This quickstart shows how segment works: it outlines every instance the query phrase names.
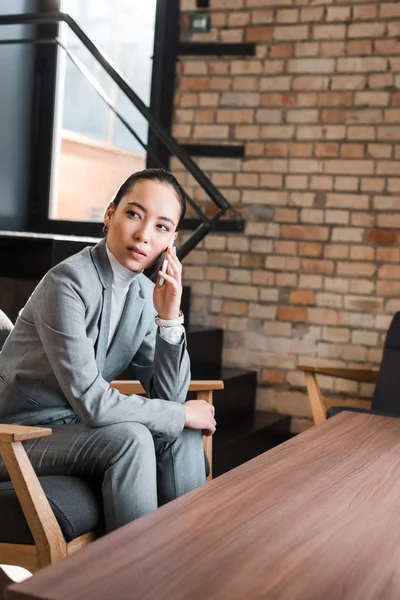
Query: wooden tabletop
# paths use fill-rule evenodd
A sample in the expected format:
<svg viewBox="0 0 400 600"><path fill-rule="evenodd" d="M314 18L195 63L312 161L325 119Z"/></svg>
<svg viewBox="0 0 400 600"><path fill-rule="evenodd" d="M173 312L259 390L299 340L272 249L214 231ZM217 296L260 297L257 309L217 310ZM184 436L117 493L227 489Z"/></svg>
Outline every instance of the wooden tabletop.
<svg viewBox="0 0 400 600"><path fill-rule="evenodd" d="M95 542L71 557L40 571L30 579L10 587L7 598L14 600L31 599L62 600L166 600L252 600L256 599L297 600L397 600L400 596L400 420L356 413L342 413L135 522Z"/></svg>

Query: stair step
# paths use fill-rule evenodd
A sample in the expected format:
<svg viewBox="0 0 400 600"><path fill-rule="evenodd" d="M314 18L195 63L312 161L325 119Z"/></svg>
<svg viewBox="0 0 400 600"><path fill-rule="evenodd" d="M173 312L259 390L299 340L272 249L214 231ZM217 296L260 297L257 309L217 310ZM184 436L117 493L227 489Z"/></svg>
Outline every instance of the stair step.
<svg viewBox="0 0 400 600"><path fill-rule="evenodd" d="M217 375L217 379L221 379L224 383L224 389L214 392L214 403L217 421L227 427L235 426L236 422L247 422L253 417L256 401L257 377L257 373L254 371L223 367Z"/></svg>
<svg viewBox="0 0 400 600"><path fill-rule="evenodd" d="M187 333L187 344L191 362L192 379L218 379L222 365L221 361L223 352L223 330L218 328L204 328L203 327L190 327Z"/></svg>
<svg viewBox="0 0 400 600"><path fill-rule="evenodd" d="M290 430L290 417L285 415L262 411L255 411L252 417L241 422L232 423L228 425L224 424L217 427L217 431L214 436L213 453L213 473L215 477L236 467L267 451L292 437Z"/></svg>

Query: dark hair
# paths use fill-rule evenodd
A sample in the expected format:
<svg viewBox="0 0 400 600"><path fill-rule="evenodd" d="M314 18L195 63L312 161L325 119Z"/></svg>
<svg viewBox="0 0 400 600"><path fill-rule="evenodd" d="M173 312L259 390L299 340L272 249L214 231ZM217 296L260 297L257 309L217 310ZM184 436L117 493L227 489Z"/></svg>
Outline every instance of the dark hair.
<svg viewBox="0 0 400 600"><path fill-rule="evenodd" d="M124 196L131 192L137 182L148 180L155 181L164 184L170 185L175 191L181 207L181 213L177 229L179 228L184 218L186 211L186 205L185 194L180 184L172 173L160 168L149 168L138 172L134 173L127 178L125 182L121 185L112 201L114 208L116 208Z"/></svg>

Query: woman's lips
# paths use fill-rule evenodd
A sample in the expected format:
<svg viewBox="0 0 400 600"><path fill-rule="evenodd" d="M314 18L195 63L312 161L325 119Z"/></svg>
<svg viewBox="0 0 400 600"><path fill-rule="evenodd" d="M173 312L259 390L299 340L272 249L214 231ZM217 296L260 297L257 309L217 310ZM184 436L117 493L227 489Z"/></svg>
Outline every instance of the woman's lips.
<svg viewBox="0 0 400 600"><path fill-rule="evenodd" d="M145 258L146 258L146 254L138 248L135 247L131 248L127 248L127 249L131 257L135 259L136 260L141 260Z"/></svg>

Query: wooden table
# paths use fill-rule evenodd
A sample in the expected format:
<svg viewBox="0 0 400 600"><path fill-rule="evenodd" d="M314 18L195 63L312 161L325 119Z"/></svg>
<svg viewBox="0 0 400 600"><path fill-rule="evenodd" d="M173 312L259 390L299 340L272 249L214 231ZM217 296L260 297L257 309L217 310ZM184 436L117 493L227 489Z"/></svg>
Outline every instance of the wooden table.
<svg viewBox="0 0 400 600"><path fill-rule="evenodd" d="M7 599L83 600L133 600L137 599L234 600L274 599L279 600L387 600L400 598L400 420L356 413L343 413L281 445L149 515L97 541L74 555L40 571L31 578L10 588Z"/></svg>

